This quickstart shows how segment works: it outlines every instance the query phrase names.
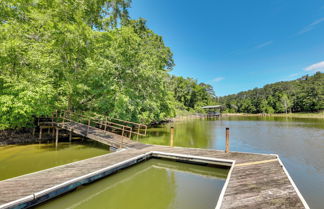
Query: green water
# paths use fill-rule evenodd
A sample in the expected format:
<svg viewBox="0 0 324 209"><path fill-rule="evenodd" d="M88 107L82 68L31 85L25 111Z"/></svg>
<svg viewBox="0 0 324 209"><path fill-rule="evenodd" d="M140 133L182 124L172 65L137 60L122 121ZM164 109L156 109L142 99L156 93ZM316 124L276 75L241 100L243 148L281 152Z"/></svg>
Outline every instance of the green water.
<svg viewBox="0 0 324 209"><path fill-rule="evenodd" d="M81 160L109 153L108 151L108 147L93 143L78 144L76 143L60 143L56 149L55 144L41 144L10 146L6 146L0 147L0 180L2 180L37 171Z"/></svg>
<svg viewBox="0 0 324 209"><path fill-rule="evenodd" d="M324 194L324 119L300 119L284 118L262 117L224 117L220 119L204 120L190 120L173 123L159 128L155 128L148 130L148 137L139 140L144 143L169 145L170 133L170 126L174 126L175 130L174 141L174 146L205 148L223 150L225 149L225 128L230 127L230 150L234 151L264 153L275 153L279 155L285 166L310 207L316 209L322 209L324 204L323 200Z"/></svg>
<svg viewBox="0 0 324 209"><path fill-rule="evenodd" d="M152 159L121 171L109 177L80 188L68 194L52 200L35 208L69 208L90 209L88 208L105 209L210 209L215 208L218 198L226 178L228 170L224 169L195 165L155 159Z"/></svg>
<svg viewBox="0 0 324 209"><path fill-rule="evenodd" d="M225 147L225 128L230 127L230 151L237 151L263 153L274 153L278 154L285 165L289 173L309 205L313 209L323 209L324 185L324 119L299 119L283 118L261 117L222 117L224 118L213 120L191 120L178 122L157 128L148 129L148 137L139 139L143 143L169 145L170 133L170 126L175 126L174 146L205 148L223 150ZM62 143L57 150L52 144L44 145L28 145L0 147L0 180L28 173L71 162L99 155L108 153L106 148L96 146L88 145ZM146 184L141 185L133 183L137 187L130 195L126 186L122 187L127 197L116 193L119 202L125 201L125 197L130 200L137 201L132 198L138 192L147 190L146 194L140 193L148 199L152 198L159 202L150 195L157 191L151 191ZM93 189L83 189L81 190L89 196L103 190L94 185ZM95 205L87 208L107 208L99 204L91 203ZM164 179L163 185L167 187L168 181ZM141 207L144 208L158 208L152 202L153 207ZM100 182L109 181L110 177ZM77 202L77 195L72 195ZM86 198L80 196L79 201ZM61 196L62 200L65 200L65 196ZM165 195L162 190L161 188L161 195ZM177 181L183 181L179 177ZM178 173L176 176L182 176ZM152 185L160 183L151 183ZM99 188L97 192L95 188Z"/></svg>

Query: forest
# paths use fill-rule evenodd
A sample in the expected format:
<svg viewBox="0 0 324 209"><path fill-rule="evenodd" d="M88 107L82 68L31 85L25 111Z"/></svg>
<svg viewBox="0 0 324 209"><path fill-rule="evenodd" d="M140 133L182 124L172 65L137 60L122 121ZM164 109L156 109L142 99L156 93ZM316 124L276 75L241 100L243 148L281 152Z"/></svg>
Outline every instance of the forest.
<svg viewBox="0 0 324 209"><path fill-rule="evenodd" d="M194 79L169 74L175 65L171 49L165 45L163 38L150 29L143 18L131 19L128 12L131 5L131 0L36 0L3 0L0 5L0 129L28 127L33 126L34 117L48 115L57 110L85 111L108 115L108 116L136 122L148 123L163 120L185 112L203 112L201 106L219 103L224 104L224 112L267 113L304 112L314 112L324 108L323 100L323 73L319 72L312 76L305 76L295 81L281 82L267 85L263 87L216 99L216 95L211 85L198 82Z"/></svg>
<svg viewBox="0 0 324 209"><path fill-rule="evenodd" d="M219 98L219 102L224 105L224 111L231 113L237 112L240 113L281 113L304 112L316 112L324 109L324 73L318 72L311 76L307 75L295 80L275 83L266 85L262 88L256 88L252 90L239 92L239 93L226 96Z"/></svg>
<svg viewBox="0 0 324 209"><path fill-rule="evenodd" d="M148 123L161 120L175 116L178 110L183 111L198 110L201 106L214 102L215 95L211 86L191 79L173 76L169 74L174 65L172 52L164 43L162 37L148 28L144 19L130 19L128 11L131 5L130 0L33 0L2 0L0 6L0 129L16 128L33 126L33 119L38 116L49 115L56 110L89 111L136 122Z"/></svg>

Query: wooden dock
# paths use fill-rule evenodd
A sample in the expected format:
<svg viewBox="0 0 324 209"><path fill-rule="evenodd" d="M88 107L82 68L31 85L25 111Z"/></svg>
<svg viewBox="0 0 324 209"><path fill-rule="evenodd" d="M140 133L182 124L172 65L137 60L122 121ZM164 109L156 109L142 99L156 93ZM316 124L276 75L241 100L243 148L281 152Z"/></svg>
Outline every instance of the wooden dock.
<svg viewBox="0 0 324 209"><path fill-rule="evenodd" d="M173 147L152 145L145 145L138 143L133 144L129 143L131 147L112 153L68 164L33 173L1 181L0 182L0 208L14 208L18 206L21 208L28 207L56 196L82 185L111 174L120 169L136 163L144 159L147 153L156 152L161 152L178 155L187 156L189 160L194 156L209 159L222 160L227 163L232 161L230 171L216 208L309 208L281 162L277 155L259 154L232 152L226 153L222 151L202 149Z"/></svg>
<svg viewBox="0 0 324 209"><path fill-rule="evenodd" d="M53 132L53 138L55 135L55 141L58 145L59 135L59 131L63 129L64 130L69 132L69 138L71 142L73 133L107 145L117 148L121 148L126 147L131 148L147 146L143 144L132 140L131 141L131 136L135 135L137 140L139 136L146 136L147 125L122 120L114 118L109 118L105 116L94 114L94 116L86 116L81 114L65 111L64 111L59 114L57 113L51 117L45 117L43 123L38 117L39 135L39 140L43 139L42 138L42 133L44 129L48 129L48 133L52 128ZM136 130L132 130L135 126Z"/></svg>
<svg viewBox="0 0 324 209"><path fill-rule="evenodd" d="M94 127L75 122L65 122L64 124L62 123L57 123L56 125L58 128L66 130L82 136L84 136L90 139L110 146L118 148L126 147L131 148L147 146L147 145L138 142L130 139L127 137L110 132Z"/></svg>

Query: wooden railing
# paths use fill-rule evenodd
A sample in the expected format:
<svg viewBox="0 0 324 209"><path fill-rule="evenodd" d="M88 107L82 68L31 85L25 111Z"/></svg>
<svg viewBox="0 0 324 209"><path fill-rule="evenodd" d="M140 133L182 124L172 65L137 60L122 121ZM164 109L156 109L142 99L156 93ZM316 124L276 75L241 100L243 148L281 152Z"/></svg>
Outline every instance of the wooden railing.
<svg viewBox="0 0 324 209"><path fill-rule="evenodd" d="M101 129L105 131L112 132L119 134L125 137L130 138L134 135L136 135L137 140L139 136L146 136L147 127L146 125L132 122L118 119L113 119L103 115L95 114L87 115L79 113L67 111L57 112L53 113L51 117L51 121L61 122L64 125L65 122L74 122L83 124L87 125L87 135L90 127L95 127Z"/></svg>
<svg viewBox="0 0 324 209"><path fill-rule="evenodd" d="M127 127L131 127L132 129L131 133L137 136L137 140L139 136L146 136L147 130L147 126L143 124L133 122L119 119L113 118L106 116L94 113L93 112L94 117L100 118L101 120L108 121L108 123L110 123L122 125Z"/></svg>

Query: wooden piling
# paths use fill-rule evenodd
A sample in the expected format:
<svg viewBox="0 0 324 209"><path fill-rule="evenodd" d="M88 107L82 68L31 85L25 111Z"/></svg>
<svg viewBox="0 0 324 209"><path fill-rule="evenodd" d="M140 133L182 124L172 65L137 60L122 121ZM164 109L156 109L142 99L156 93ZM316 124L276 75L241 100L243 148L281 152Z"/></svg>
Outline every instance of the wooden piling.
<svg viewBox="0 0 324 209"><path fill-rule="evenodd" d="M138 140L140 130L140 126L138 126L137 129L137 137L136 138L138 142Z"/></svg>
<svg viewBox="0 0 324 209"><path fill-rule="evenodd" d="M229 151L229 145L230 147L229 142L229 128L226 128L226 142L225 153L228 153Z"/></svg>
<svg viewBox="0 0 324 209"><path fill-rule="evenodd" d="M42 138L42 127L40 127L39 138L40 141Z"/></svg>
<svg viewBox="0 0 324 209"><path fill-rule="evenodd" d="M106 132L107 127L108 117L105 118L105 124L104 129Z"/></svg>
<svg viewBox="0 0 324 209"><path fill-rule="evenodd" d="M58 146L59 132L59 128L56 128L56 135L55 146L57 147Z"/></svg>
<svg viewBox="0 0 324 209"><path fill-rule="evenodd" d="M124 136L124 125L122 128L122 136Z"/></svg>
<svg viewBox="0 0 324 209"><path fill-rule="evenodd" d="M89 118L88 122L86 134L86 137L88 135L90 124L91 122Z"/></svg>
<svg viewBox="0 0 324 209"><path fill-rule="evenodd" d="M174 141L174 127L171 127L170 130L170 146L173 147Z"/></svg>
<svg viewBox="0 0 324 209"><path fill-rule="evenodd" d="M132 131L132 127L129 132L129 139L131 139Z"/></svg>
<svg viewBox="0 0 324 209"><path fill-rule="evenodd" d="M69 141L71 144L72 138L73 129L70 129L69 137Z"/></svg>

